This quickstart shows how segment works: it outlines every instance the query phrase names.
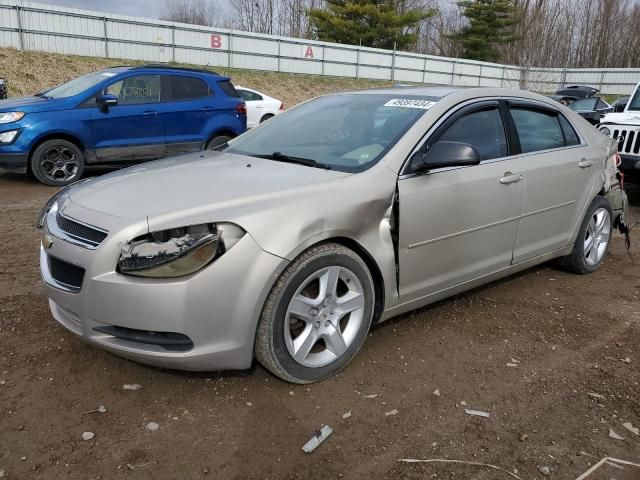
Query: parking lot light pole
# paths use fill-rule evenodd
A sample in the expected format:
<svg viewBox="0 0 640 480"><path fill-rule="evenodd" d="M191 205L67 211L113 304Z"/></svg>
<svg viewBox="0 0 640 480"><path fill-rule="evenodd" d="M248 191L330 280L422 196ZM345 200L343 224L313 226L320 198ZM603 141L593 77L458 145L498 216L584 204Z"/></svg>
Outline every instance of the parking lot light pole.
<svg viewBox="0 0 640 480"><path fill-rule="evenodd" d="M20 5L16 5L17 24L18 28L19 38L19 48L20 50L24 50L24 42L22 25L21 16L21 7Z"/></svg>
<svg viewBox="0 0 640 480"><path fill-rule="evenodd" d="M105 15L103 18L103 36L104 42L105 58L109 58L108 44L107 25L107 18Z"/></svg>

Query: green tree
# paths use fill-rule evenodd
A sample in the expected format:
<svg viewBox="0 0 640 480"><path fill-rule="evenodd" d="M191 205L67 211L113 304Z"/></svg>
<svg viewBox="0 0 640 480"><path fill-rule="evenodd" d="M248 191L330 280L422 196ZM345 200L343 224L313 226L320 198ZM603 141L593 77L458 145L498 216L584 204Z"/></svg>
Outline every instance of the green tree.
<svg viewBox="0 0 640 480"><path fill-rule="evenodd" d="M416 44L418 37L418 28L420 23L437 13L432 9L407 8L406 0L326 0L326 7L322 9L310 9L308 13L311 26L316 36L319 40L387 49L395 48L406 51Z"/></svg>
<svg viewBox="0 0 640 480"><path fill-rule="evenodd" d="M458 31L448 36L452 40L460 45L464 58L492 62L500 60L500 46L518 40L514 27L519 21L516 16L516 12L513 0L466 0L457 2L458 6L463 9L463 15L467 18L469 23Z"/></svg>

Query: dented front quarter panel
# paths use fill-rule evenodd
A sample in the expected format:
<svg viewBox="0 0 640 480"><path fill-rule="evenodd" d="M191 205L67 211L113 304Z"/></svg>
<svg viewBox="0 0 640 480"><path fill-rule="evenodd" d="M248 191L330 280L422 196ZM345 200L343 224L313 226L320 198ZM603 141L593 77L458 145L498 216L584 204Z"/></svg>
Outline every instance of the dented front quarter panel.
<svg viewBox="0 0 640 480"><path fill-rule="evenodd" d="M341 239L357 243L377 266L384 281L386 308L397 303L395 254L391 234L390 219L397 178L396 174L381 163L364 172L331 179L262 195L258 198L232 203L208 205L192 210L185 217L185 212L164 214L148 218L150 231L156 231L175 226L178 221L191 224L210 222L232 222L244 229L264 251L290 262L312 245L333 239ZM290 168L309 169L306 167L289 165ZM277 279L274 275L271 284Z"/></svg>

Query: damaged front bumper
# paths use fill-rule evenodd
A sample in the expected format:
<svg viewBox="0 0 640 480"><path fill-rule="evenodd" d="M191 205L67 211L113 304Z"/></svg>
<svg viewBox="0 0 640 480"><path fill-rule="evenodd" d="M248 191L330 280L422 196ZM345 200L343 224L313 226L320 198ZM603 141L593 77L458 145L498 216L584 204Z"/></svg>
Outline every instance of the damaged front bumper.
<svg viewBox="0 0 640 480"><path fill-rule="evenodd" d="M143 363L168 368L191 370L247 369L253 361L253 344L258 318L271 284L286 263L283 259L263 251L248 233L228 252L196 274L176 279L154 279L120 274L116 270L121 244L138 233L129 227L118 228L119 219L103 215L98 223L110 233L96 249L88 249L51 234L52 229L45 229L40 254L40 267L53 317L62 325L85 340L118 355ZM60 274L67 274L71 283L75 278L63 269L83 272L75 290L60 283ZM57 220L50 214L46 219L49 226ZM97 212L91 212L92 220L96 220Z"/></svg>

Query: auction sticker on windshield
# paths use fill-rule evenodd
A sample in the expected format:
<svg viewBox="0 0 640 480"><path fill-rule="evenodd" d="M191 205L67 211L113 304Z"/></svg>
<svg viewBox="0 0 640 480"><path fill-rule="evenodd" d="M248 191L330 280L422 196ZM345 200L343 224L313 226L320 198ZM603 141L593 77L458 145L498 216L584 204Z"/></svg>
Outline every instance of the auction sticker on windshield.
<svg viewBox="0 0 640 480"><path fill-rule="evenodd" d="M415 108L429 110L436 102L431 101L416 99L406 99L398 98L389 100L388 102L383 105L386 107L392 107Z"/></svg>

